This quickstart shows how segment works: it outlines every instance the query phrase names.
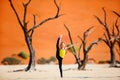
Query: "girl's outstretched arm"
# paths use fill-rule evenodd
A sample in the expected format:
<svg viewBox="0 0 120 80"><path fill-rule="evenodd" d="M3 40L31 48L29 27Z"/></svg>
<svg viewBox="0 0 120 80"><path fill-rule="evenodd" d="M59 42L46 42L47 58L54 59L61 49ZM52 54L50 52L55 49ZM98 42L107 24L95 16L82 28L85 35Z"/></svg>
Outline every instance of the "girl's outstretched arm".
<svg viewBox="0 0 120 80"><path fill-rule="evenodd" d="M58 49L59 49L62 37L62 35L60 35L57 40L56 47Z"/></svg>
<svg viewBox="0 0 120 80"><path fill-rule="evenodd" d="M69 45L71 46L66 46L65 49L68 49L75 46L77 43L77 42L74 44Z"/></svg>
<svg viewBox="0 0 120 80"><path fill-rule="evenodd" d="M74 46L73 44L69 46L64 47L66 48L64 49L68 49Z"/></svg>

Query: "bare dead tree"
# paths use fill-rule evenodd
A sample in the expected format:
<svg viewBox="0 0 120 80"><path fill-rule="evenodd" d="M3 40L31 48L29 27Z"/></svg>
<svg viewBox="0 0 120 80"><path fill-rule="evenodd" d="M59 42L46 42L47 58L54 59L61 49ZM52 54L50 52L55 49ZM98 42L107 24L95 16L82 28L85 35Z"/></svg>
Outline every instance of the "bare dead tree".
<svg viewBox="0 0 120 80"><path fill-rule="evenodd" d="M117 28L118 33L116 35L114 31L114 25L113 27L112 34L109 29L110 28L107 22L107 18L106 11L103 7L102 9L104 13L104 20L102 21L99 17L95 16L95 17L102 26L103 26L105 30L104 37L106 38L101 38L102 41L105 42L108 47L109 47L110 51L111 58L110 59L111 65L112 67L116 66L116 62L114 50L114 46L117 40L117 38L120 32L119 33L118 29L119 31L117 23L118 19L116 19L115 25L114 23L116 30ZM119 16L116 12L112 12L114 13ZM114 40L113 38L114 35Z"/></svg>
<svg viewBox="0 0 120 80"><path fill-rule="evenodd" d="M28 66L24 69L22 70L26 71L31 70L35 70L35 49L33 47L32 41L33 37L32 39L34 31L34 30L39 27L43 24L51 20L57 19L57 18L61 16L60 13L60 8L57 3L56 0L54 0L54 3L57 9L55 16L47 18L37 24L36 23L36 17L37 16L33 15L34 19L34 25L30 28L28 30L28 23L30 23L26 20L27 16L27 11L28 7L32 0L29 0L25 3L23 3L24 10L22 11L24 12L23 16L23 20L21 20L15 7L12 1L13 0L9 0L10 5L14 13L17 18L19 24L23 31L25 40L26 43L30 54L30 58Z"/></svg>
<svg viewBox="0 0 120 80"><path fill-rule="evenodd" d="M72 46L73 52L73 54L78 65L78 70L82 69L83 71L85 68L86 64L88 60L88 53L94 45L98 43L100 40L99 38L98 40L91 42L91 43L87 48L86 45L86 37L91 33L90 30L94 27L91 27L85 31L84 34L83 39L79 36L78 36L82 42L82 45L81 43L79 47L78 54L74 46ZM68 33L71 44L73 44L73 42L72 38L71 33L68 27L64 24L64 26L66 29ZM84 58L83 62L81 62L80 57L80 51L82 47L83 45Z"/></svg>
<svg viewBox="0 0 120 80"><path fill-rule="evenodd" d="M118 19L120 18L120 14L115 11L112 11L114 14L118 16L118 17L115 22L115 24L113 24L113 28L112 33L113 40L115 40L117 42L118 48L116 48L116 50L120 58L120 31L118 23ZM115 26L115 28L117 32L118 33L115 33L114 28Z"/></svg>
<svg viewBox="0 0 120 80"><path fill-rule="evenodd" d="M94 41L89 44L89 46L86 46L86 41L87 43L86 39L91 32L91 31L93 27L91 27L85 31L83 35L83 37L82 39L79 35L78 37L81 41L83 46L83 50L84 56L82 64L80 68L80 69L84 70L88 60L88 54L89 52L96 43L97 45L100 40L100 39Z"/></svg>
<svg viewBox="0 0 120 80"><path fill-rule="evenodd" d="M75 58L76 62L78 65L78 70L80 70L81 65L80 56L79 58L80 54L80 51L77 57L77 53L74 46L72 46L73 52L73 54ZM70 41L71 44L73 44L73 42L72 38L71 33L68 27L64 24L65 29L67 30ZM80 50L82 45L80 45L79 50Z"/></svg>

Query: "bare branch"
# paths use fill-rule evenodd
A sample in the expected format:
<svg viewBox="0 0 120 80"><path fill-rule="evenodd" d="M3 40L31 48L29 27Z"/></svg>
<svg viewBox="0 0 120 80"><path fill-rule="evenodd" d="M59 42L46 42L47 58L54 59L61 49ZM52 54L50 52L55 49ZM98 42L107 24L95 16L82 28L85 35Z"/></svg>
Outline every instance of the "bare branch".
<svg viewBox="0 0 120 80"><path fill-rule="evenodd" d="M60 8L59 7L56 1L57 0L54 0L55 6L56 4L57 12L55 17L57 17L55 18L59 17Z"/></svg>
<svg viewBox="0 0 120 80"><path fill-rule="evenodd" d="M24 30L24 26L23 25L17 12L12 2L12 0L9 0L11 6L16 16L19 23L23 30Z"/></svg>
<svg viewBox="0 0 120 80"><path fill-rule="evenodd" d="M95 17L101 25L105 26L105 25L99 17L95 16Z"/></svg>
<svg viewBox="0 0 120 80"><path fill-rule="evenodd" d="M82 47L83 44L80 44L78 51L78 56L80 59L80 51Z"/></svg>
<svg viewBox="0 0 120 80"><path fill-rule="evenodd" d="M117 18L114 25L115 25L114 27L113 25L112 34L112 38L109 40L113 42L113 46L116 42L119 43L118 40L119 42L120 31L118 27L120 27L116 24L118 23L118 18ZM114 31L115 31L116 28L117 32L116 35ZM115 29L113 28L115 27Z"/></svg>
<svg viewBox="0 0 120 80"><path fill-rule="evenodd" d="M109 40L112 39L110 37L110 33L108 29L108 26L106 21L108 21L106 19L107 15L106 17L106 12L104 8L104 6L102 9L104 13L104 21L105 25L104 26L107 33L107 35L105 33L105 35L108 42L107 36L108 36Z"/></svg>
<svg viewBox="0 0 120 80"><path fill-rule="evenodd" d="M72 45L73 43L70 31L68 27L64 24L64 26L66 29L68 33L71 43Z"/></svg>
<svg viewBox="0 0 120 80"><path fill-rule="evenodd" d="M91 33L91 29L95 26L93 26L89 28L84 32L84 36L85 38Z"/></svg>
<svg viewBox="0 0 120 80"><path fill-rule="evenodd" d="M36 17L37 16L33 15L34 21L34 27L36 24ZM33 28L30 35L30 37L32 37L34 30Z"/></svg>
<svg viewBox="0 0 120 80"><path fill-rule="evenodd" d="M86 54L86 47L85 49L86 45L86 40L87 36L91 33L91 29L95 26L93 26L89 28L84 32L83 36L83 40L79 35L78 37L82 42L83 46L83 50Z"/></svg>
<svg viewBox="0 0 120 80"><path fill-rule="evenodd" d="M26 18L27 8L31 1L32 0L29 0L25 5L23 2L24 10L23 22L25 29L27 27L26 22Z"/></svg>
<svg viewBox="0 0 120 80"><path fill-rule="evenodd" d="M105 43L105 44L109 46L109 45L108 41L104 40L106 39L100 38L99 39Z"/></svg>
<svg viewBox="0 0 120 80"><path fill-rule="evenodd" d="M104 13L104 20L105 26L106 24L107 25L106 18L106 12L104 8L104 6L102 9ZM107 26L106 26L106 27L107 27Z"/></svg>
<svg viewBox="0 0 120 80"><path fill-rule="evenodd" d="M115 34L114 24L113 22L112 31L111 36L114 36Z"/></svg>
<svg viewBox="0 0 120 80"><path fill-rule="evenodd" d="M117 31L117 35L119 35L119 31L120 31L118 27L120 26L117 25L118 21L118 17L115 22L115 27Z"/></svg>
<svg viewBox="0 0 120 80"><path fill-rule="evenodd" d="M34 26L30 29L27 31L29 32L33 29L34 29L40 26L46 22L50 21L51 20L56 19L62 15L58 14L60 13L60 9L56 1L57 0L54 0L54 3L57 9L56 15L52 17L46 19L39 23L38 25Z"/></svg>
<svg viewBox="0 0 120 80"><path fill-rule="evenodd" d="M108 45L109 45L109 40L106 34L104 33L105 38Z"/></svg>
<svg viewBox="0 0 120 80"><path fill-rule="evenodd" d="M83 39L84 43L83 43L86 47L86 39L88 35L92 32L91 29L95 26L93 26L89 28L84 32L83 37Z"/></svg>
<svg viewBox="0 0 120 80"><path fill-rule="evenodd" d="M115 27L117 31L117 34L114 33L113 35L112 33L113 39L110 40L113 41L113 45L114 45L116 41L118 44L119 46L120 44L119 40L120 36L120 33L119 26L117 25L119 17L119 14L117 12L113 11L113 14L114 12L117 16L118 14L118 17L115 22ZM114 26L112 27L114 28ZM112 30L114 31L114 29Z"/></svg>
<svg viewBox="0 0 120 80"><path fill-rule="evenodd" d="M107 27L106 16L106 12L104 8L104 6L102 9L104 13L104 23L99 17L95 16L95 17L101 25L104 25L102 26L106 28Z"/></svg>
<svg viewBox="0 0 120 80"><path fill-rule="evenodd" d="M37 16L33 15L34 19L34 27L36 24L36 17Z"/></svg>
<svg viewBox="0 0 120 80"><path fill-rule="evenodd" d="M77 37L81 40L82 44L84 44L84 40L79 36Z"/></svg>
<svg viewBox="0 0 120 80"><path fill-rule="evenodd" d="M104 23L101 19L100 21L100 18L96 16L96 18L103 27L104 27L107 34L109 40L112 38L110 37L110 35L111 37L110 32L108 28L108 25L106 21L106 12L104 8L102 8L102 9L104 13ZM110 43L111 44L112 44L111 40Z"/></svg>
<svg viewBox="0 0 120 80"><path fill-rule="evenodd" d="M68 33L71 44L73 44L73 43L70 31L68 27L64 24L64 26L66 29ZM75 55L76 51L74 47L73 45L72 47Z"/></svg>
<svg viewBox="0 0 120 80"><path fill-rule="evenodd" d="M86 37L83 39L79 36L78 37L82 42L83 47L83 51L86 52L85 48L86 46L86 39L85 41Z"/></svg>
<svg viewBox="0 0 120 80"><path fill-rule="evenodd" d="M31 0L30 0L25 4L26 6L30 4Z"/></svg>
<svg viewBox="0 0 120 80"><path fill-rule="evenodd" d="M99 44L97 43L102 39L100 39L93 41L88 47L87 49L86 47L87 54L95 44Z"/></svg>
<svg viewBox="0 0 120 80"><path fill-rule="evenodd" d="M120 13L119 15L116 11L111 11L118 16L119 17L120 17Z"/></svg>

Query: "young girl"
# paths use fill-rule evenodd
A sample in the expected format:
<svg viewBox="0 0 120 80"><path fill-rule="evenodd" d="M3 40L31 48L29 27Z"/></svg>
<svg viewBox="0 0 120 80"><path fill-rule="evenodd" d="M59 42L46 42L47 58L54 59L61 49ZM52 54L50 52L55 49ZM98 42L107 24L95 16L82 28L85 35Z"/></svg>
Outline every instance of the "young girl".
<svg viewBox="0 0 120 80"><path fill-rule="evenodd" d="M62 61L66 53L66 49L72 46L66 47L64 42L62 42L61 43L62 35L60 35L57 40L56 47L56 58L58 59L59 67L61 78L63 77L62 68Z"/></svg>

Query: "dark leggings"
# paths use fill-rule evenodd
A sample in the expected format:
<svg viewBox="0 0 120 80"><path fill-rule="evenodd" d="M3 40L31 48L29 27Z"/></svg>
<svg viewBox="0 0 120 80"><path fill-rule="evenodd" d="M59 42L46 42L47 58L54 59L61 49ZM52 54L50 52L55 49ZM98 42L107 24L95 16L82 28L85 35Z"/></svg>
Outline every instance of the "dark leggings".
<svg viewBox="0 0 120 80"><path fill-rule="evenodd" d="M63 77L62 68L62 61L63 57L62 59L59 55L59 42L60 38L57 39L56 48L56 57L58 60L60 73L61 77Z"/></svg>
<svg viewBox="0 0 120 80"><path fill-rule="evenodd" d="M60 73L61 77L63 77L62 66L62 58L59 58L58 60Z"/></svg>

